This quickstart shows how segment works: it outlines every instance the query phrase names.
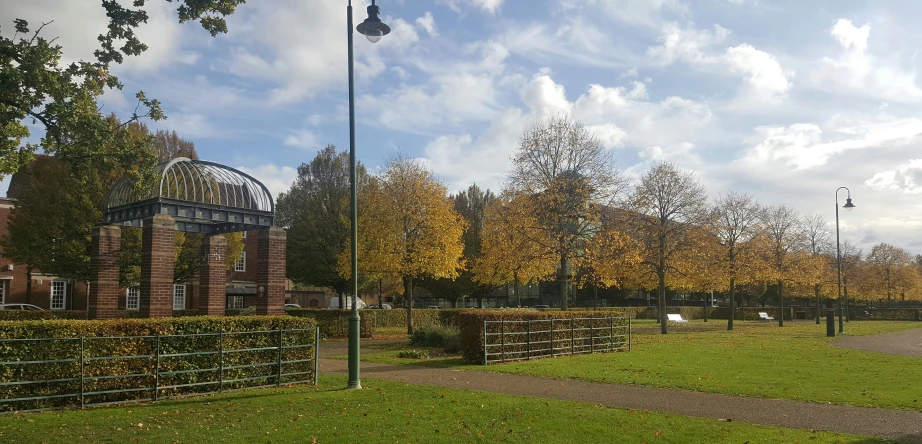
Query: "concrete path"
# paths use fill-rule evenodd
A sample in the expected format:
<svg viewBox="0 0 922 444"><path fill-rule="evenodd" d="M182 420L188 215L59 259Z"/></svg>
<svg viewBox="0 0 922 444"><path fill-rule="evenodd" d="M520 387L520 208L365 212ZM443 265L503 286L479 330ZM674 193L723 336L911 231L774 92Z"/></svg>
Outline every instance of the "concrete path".
<svg viewBox="0 0 922 444"><path fill-rule="evenodd" d="M862 350L866 351L911 356L922 357L922 328L914 329L868 336L848 336L830 343L834 346Z"/></svg>
<svg viewBox="0 0 922 444"><path fill-rule="evenodd" d="M870 408L735 396L625 385L620 385L461 370L427 368L415 366L378 364L363 362L361 368L362 378L395 381L411 384L437 386L494 393L594 403L613 407L673 413L690 416L796 428L869 435L910 443L922 443L922 412ZM348 373L346 360L320 359L320 373ZM334 342L322 345L321 356L343 355L345 343ZM378 343L373 340L363 340L363 344Z"/></svg>

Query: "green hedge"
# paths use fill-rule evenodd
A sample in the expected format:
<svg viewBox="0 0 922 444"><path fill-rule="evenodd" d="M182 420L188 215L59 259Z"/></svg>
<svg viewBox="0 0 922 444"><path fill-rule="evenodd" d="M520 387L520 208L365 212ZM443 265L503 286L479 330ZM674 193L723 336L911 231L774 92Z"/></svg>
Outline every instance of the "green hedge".
<svg viewBox="0 0 922 444"><path fill-rule="evenodd" d="M278 366L279 349L240 351L233 350L278 346L280 334L267 331L283 329L282 340L284 346L313 345L315 340L315 323L309 319L280 316L243 316L239 317L197 317L142 319L13 321L0 323L0 340L10 339L57 338L53 341L0 341L0 362L43 361L61 360L63 362L0 366L0 383L78 378L81 374L81 342L83 351L83 377L137 375L128 377L84 381L84 392L112 391L84 397L87 404L146 399L154 398L154 371L160 372L158 398L313 379L313 361ZM37 409L79 405L80 381L61 381L36 384L0 386L0 401L28 397L69 395L40 401L0 402L0 411ZM316 350L311 346L284 349L282 353L283 360L314 360ZM280 382L275 375L280 371L284 374L304 372L309 374L283 377ZM267 364L251 368L233 368L255 363ZM183 353L201 353L193 356L168 356ZM194 384L186 387L167 388L167 386ZM256 378L248 381L231 382L231 380ZM227 380L223 385L210 381ZM163 374L172 370L184 373ZM115 359L93 359L101 357L115 357ZM67 341L63 338L85 338ZM225 335L210 335L221 332Z"/></svg>
<svg viewBox="0 0 922 444"><path fill-rule="evenodd" d="M56 319L87 319L87 312L80 310L0 310L0 321L8 320L12 321L31 320Z"/></svg>
<svg viewBox="0 0 922 444"><path fill-rule="evenodd" d="M348 337L348 318L351 311L348 310L314 309L300 309L285 309L288 316L313 319L320 330L322 337L335 338L343 338ZM369 315L368 312L376 310L361 310L360 336L366 338L374 336L375 332L375 319L373 315Z"/></svg>
<svg viewBox="0 0 922 444"><path fill-rule="evenodd" d="M462 348L462 355L465 362L473 364L484 364L484 321L497 321L504 320L508 321L539 320L585 318L589 315L593 317L611 317L610 313L597 312L593 315L583 310L563 311L555 310L541 311L529 309L505 309L497 310L475 309L467 309L459 312L456 316L456 321L459 328ZM559 326L558 332L552 337L559 340L569 338L569 322ZM551 337L550 332L535 338L535 342L550 341ZM505 346L506 353L513 353L524 349L523 347ZM576 328L586 328L590 326L590 321L583 321L573 326ZM515 332L513 325L509 323L506 332ZM543 344L535 347L549 348L549 344ZM613 347L620 347L624 342L619 342ZM499 332L491 330L490 333Z"/></svg>
<svg viewBox="0 0 922 444"><path fill-rule="evenodd" d="M429 309L413 308L413 314L414 328L431 325L446 325L444 326L456 325L455 318L457 314L465 311L465 309ZM370 316L374 319L375 327L407 327L407 309L372 309L368 310L362 310L362 317Z"/></svg>

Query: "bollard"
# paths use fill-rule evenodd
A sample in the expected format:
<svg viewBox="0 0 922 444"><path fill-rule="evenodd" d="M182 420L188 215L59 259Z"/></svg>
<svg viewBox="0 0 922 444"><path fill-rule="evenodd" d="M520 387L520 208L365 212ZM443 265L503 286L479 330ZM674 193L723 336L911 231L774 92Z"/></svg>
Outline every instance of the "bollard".
<svg viewBox="0 0 922 444"><path fill-rule="evenodd" d="M835 337L835 319L834 310L830 309L827 312L827 337Z"/></svg>

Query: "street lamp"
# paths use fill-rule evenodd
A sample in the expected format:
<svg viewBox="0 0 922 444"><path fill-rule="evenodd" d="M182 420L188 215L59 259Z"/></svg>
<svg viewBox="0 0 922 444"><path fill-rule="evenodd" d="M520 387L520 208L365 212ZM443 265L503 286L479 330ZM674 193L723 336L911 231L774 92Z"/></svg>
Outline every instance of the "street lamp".
<svg viewBox="0 0 922 444"><path fill-rule="evenodd" d="M842 300L841 283L841 260L839 234L839 215L838 192L843 189L847 191L847 199L843 208L849 211L855 207L850 196L850 190L846 187L841 187L836 190L836 215L837 265L838 305L839 313L839 334L844 333Z"/></svg>
<svg viewBox="0 0 922 444"><path fill-rule="evenodd" d="M350 0L347 7L348 61L350 154L351 233L351 273L352 305L349 317L348 348L348 370L349 376L347 389L361 389L360 376L360 316L358 312L357 295L358 291L357 240L357 220L358 216L357 205L356 176L355 131L354 90L353 34L352 6ZM390 28L379 19L380 8L375 5L376 1L372 0L372 4L367 8L368 18L355 29L371 42L375 43L390 32Z"/></svg>

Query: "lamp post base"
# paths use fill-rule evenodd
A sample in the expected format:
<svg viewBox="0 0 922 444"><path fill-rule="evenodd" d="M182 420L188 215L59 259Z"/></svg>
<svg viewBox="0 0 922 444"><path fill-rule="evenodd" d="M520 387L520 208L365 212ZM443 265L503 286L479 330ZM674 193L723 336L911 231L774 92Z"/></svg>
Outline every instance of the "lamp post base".
<svg viewBox="0 0 922 444"><path fill-rule="evenodd" d="M360 316L357 310L354 308L356 303L353 298L353 308L348 319L349 323L348 342L348 360L349 380L346 389L361 389L360 376Z"/></svg>

